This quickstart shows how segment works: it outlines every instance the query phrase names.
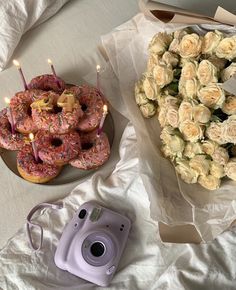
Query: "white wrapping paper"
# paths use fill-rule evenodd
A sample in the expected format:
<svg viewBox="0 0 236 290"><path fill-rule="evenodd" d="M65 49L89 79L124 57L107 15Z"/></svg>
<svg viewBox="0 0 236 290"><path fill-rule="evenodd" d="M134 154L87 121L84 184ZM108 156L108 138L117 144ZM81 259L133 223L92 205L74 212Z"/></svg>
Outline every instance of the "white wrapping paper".
<svg viewBox="0 0 236 290"><path fill-rule="evenodd" d="M186 25L166 24L146 18L143 14L139 14L127 23L121 26L111 33L102 37L103 45L115 74L119 80L119 84L122 96L118 108L116 105L118 101L112 98L112 90L111 86L107 86L111 72L104 72L103 77L106 81L102 84L107 96L110 96L111 103L123 114L130 119L134 126L136 131L140 160L139 167L139 171L149 196L151 207L151 214L154 219L174 226L188 224L194 224L204 243L210 241L227 228L236 218L236 183L227 179L223 180L222 184L219 190L209 191L197 184L191 185L184 183L176 174L171 162L161 156L160 149L160 127L157 118L147 119L143 118L135 102L134 95L134 85L141 75L146 70L147 56L147 47L153 35L158 32L163 31L171 32L187 26ZM209 30L216 29L230 33L235 33L235 28L223 25L205 25L199 26L191 26L197 33L203 33Z"/></svg>

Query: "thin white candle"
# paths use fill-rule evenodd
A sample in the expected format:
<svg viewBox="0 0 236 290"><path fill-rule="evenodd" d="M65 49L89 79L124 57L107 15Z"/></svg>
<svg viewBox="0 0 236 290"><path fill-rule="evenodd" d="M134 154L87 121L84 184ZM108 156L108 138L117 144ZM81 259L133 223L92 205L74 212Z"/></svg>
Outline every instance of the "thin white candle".
<svg viewBox="0 0 236 290"><path fill-rule="evenodd" d="M39 160L38 153L36 145L34 139L34 135L35 134L31 133L30 132L29 137L31 141L33 151L35 160L37 163Z"/></svg>
<svg viewBox="0 0 236 290"><path fill-rule="evenodd" d="M57 78L57 76L55 70L55 69L51 60L51 59L46 60L48 61L48 63L51 67L52 72L55 78Z"/></svg>
<svg viewBox="0 0 236 290"><path fill-rule="evenodd" d="M97 76L97 88L100 92L100 67L101 69L100 65L98 65L96 66Z"/></svg>
<svg viewBox="0 0 236 290"><path fill-rule="evenodd" d="M14 59L13 62L13 63L17 68L19 72L22 79L22 80L25 90L28 90L28 86L25 79L24 75L19 62L18 61Z"/></svg>
<svg viewBox="0 0 236 290"><path fill-rule="evenodd" d="M15 126L13 117L11 108L10 107L10 106L7 107L8 115L10 120L9 120L11 127L11 131L14 136L15 134ZM6 97L4 99L7 105L11 104L10 103L10 99Z"/></svg>
<svg viewBox="0 0 236 290"><path fill-rule="evenodd" d="M102 131L103 126L105 121L106 116L108 112L108 108L107 105L104 105L103 108L103 115L100 122L97 133L98 138L99 137Z"/></svg>
<svg viewBox="0 0 236 290"><path fill-rule="evenodd" d="M51 66L52 73L56 80L58 87L61 88L61 86L56 73L55 70L55 68L54 67L51 59L47 59L48 64Z"/></svg>

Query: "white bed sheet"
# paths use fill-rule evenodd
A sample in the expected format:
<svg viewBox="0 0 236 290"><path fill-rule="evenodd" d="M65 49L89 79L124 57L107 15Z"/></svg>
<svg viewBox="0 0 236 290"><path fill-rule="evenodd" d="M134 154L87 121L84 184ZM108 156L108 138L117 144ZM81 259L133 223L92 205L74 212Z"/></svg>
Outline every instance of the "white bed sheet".
<svg viewBox="0 0 236 290"><path fill-rule="evenodd" d="M19 44L12 57L20 61L23 70L28 81L37 75L50 72L50 68L47 63L47 58L51 58L53 62L58 75L65 79L68 82L78 84L83 82L83 77L93 70L95 71L96 64L101 63L103 59L97 52L97 46L100 40L100 35L107 33L118 25L129 19L138 12L138 5L136 0L122 0L118 1L114 0L71 0L55 15L44 23L29 31L23 36ZM27 182L17 177L8 169L0 157L0 203L1 207L0 214L0 248L6 243L7 239L11 237L24 223L26 215L33 206L41 202L65 197L80 181L61 186L35 185ZM17 70L10 61L8 67L4 71L0 73L0 109L4 107L4 97L12 97L17 91L22 90L22 84ZM118 146L120 138L126 123L125 119L116 114L115 116L115 140L110 160L102 169L104 175L108 174L114 166L117 161L118 155ZM113 93L119 98L117 92Z"/></svg>
<svg viewBox="0 0 236 290"><path fill-rule="evenodd" d="M224 233L211 243L202 245L178 244L162 244L157 234L158 226L150 217L148 196L138 172L138 152L135 132L133 127L129 124L124 133L120 147L120 160L110 175L105 178L98 172L92 179L82 183L76 188L72 192L64 201L65 208L58 211L50 209L45 209L35 215L34 221L42 225L44 229L43 249L39 253L32 252L27 241L26 226L22 228L8 243L0 252L0 288L9 290L22 289L56 289L60 290L85 289L101 289L98 287L56 267L53 261L55 250L63 228L76 210L83 202L94 199L100 203L128 216L132 222L132 226L127 245L114 278L110 286L103 289L124 290L177 290L186 289L197 290L201 289L210 290L235 289L236 275L236 228Z"/></svg>

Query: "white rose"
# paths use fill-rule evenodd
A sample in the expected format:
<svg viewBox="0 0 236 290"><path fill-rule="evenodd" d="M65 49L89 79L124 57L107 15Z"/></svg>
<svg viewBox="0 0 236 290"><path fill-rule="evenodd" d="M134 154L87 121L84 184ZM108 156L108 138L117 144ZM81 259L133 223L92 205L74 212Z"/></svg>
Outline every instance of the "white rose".
<svg viewBox="0 0 236 290"><path fill-rule="evenodd" d="M162 128L168 125L167 119L166 115L167 117L167 110L168 110L167 106L162 106L158 108L158 120L160 124L160 125Z"/></svg>
<svg viewBox="0 0 236 290"><path fill-rule="evenodd" d="M211 122L209 127L207 128L206 132L206 136L210 139L216 142L221 145L227 143L224 137L223 136L223 127L222 123L218 122Z"/></svg>
<svg viewBox="0 0 236 290"><path fill-rule="evenodd" d="M137 104L137 105L141 106L139 105L144 105L148 103L149 101L146 96L145 93L139 93L135 94L135 100Z"/></svg>
<svg viewBox="0 0 236 290"><path fill-rule="evenodd" d="M143 78L142 78L135 83L135 94L142 93L144 92L143 87Z"/></svg>
<svg viewBox="0 0 236 290"><path fill-rule="evenodd" d="M218 146L220 145L215 142L211 140L206 140L202 142L202 146L203 152L211 156L212 156L216 149L216 148L220 147Z"/></svg>
<svg viewBox="0 0 236 290"><path fill-rule="evenodd" d="M214 151L214 152L211 156L213 160L214 161L218 163L219 164L224 165L228 162L229 158L229 156L228 152L225 148L221 147L217 147Z"/></svg>
<svg viewBox="0 0 236 290"><path fill-rule="evenodd" d="M193 114L194 120L195 122L204 123L202 124L208 123L211 117L211 112L207 107L202 104L200 104L193 107Z"/></svg>
<svg viewBox="0 0 236 290"><path fill-rule="evenodd" d="M214 162L216 161L211 161L210 174L216 177L217 178L221 178L225 176L224 166L219 164L220 163Z"/></svg>
<svg viewBox="0 0 236 290"><path fill-rule="evenodd" d="M200 89L198 93L198 97L201 102L206 106L210 108L215 108L213 109L221 108L225 100L225 95L224 91L219 84L212 83L212 84L207 85L207 86Z"/></svg>
<svg viewBox="0 0 236 290"><path fill-rule="evenodd" d="M222 107L222 111L227 114L230 115L236 114L236 96L232 96L234 95L230 96L227 96L225 101Z"/></svg>
<svg viewBox="0 0 236 290"><path fill-rule="evenodd" d="M199 65L197 71L197 76L199 80L202 85L206 85L210 83L216 83L218 80L217 73L217 69L210 61L206 60L202 60Z"/></svg>
<svg viewBox="0 0 236 290"><path fill-rule="evenodd" d="M137 105L141 105L149 103L148 102L148 100L144 92L143 87L143 79L139 80L139 81L135 83L135 100L137 104Z"/></svg>
<svg viewBox="0 0 236 290"><path fill-rule="evenodd" d="M166 119L168 123L168 124L175 128L177 128L179 124L178 110L178 106L176 105L169 105L167 111Z"/></svg>
<svg viewBox="0 0 236 290"><path fill-rule="evenodd" d="M152 103L148 103L140 106L140 110L142 114L145 118L149 118L155 115L156 113L156 108L154 104Z"/></svg>
<svg viewBox="0 0 236 290"><path fill-rule="evenodd" d="M196 183L198 179L198 172L193 169L189 166L189 162L187 160L181 159L177 161L177 166L175 168L176 172L180 175L181 179L187 183L192 184L192 183Z"/></svg>
<svg viewBox="0 0 236 290"><path fill-rule="evenodd" d="M196 155L201 154L203 153L201 145L201 143L197 142L193 143L191 142L187 142L186 146L185 147L183 155L188 158L192 158Z"/></svg>
<svg viewBox="0 0 236 290"><path fill-rule="evenodd" d="M183 98L192 99L196 98L200 85L197 79L195 78L191 79L185 80L180 79L179 84L179 92L180 94Z"/></svg>
<svg viewBox="0 0 236 290"><path fill-rule="evenodd" d="M150 54L148 59L147 66L147 70L148 72L152 72L155 66L158 65L161 59L161 57L159 55L155 54Z"/></svg>
<svg viewBox="0 0 236 290"><path fill-rule="evenodd" d="M176 67L179 61L179 58L177 54L167 51L163 54L162 59L162 60L165 64L170 65L173 67Z"/></svg>
<svg viewBox="0 0 236 290"><path fill-rule="evenodd" d="M182 56L180 57L186 58L197 57L201 52L202 41L200 37L200 36L195 33L191 33L193 34L188 34L184 36L183 37L180 42L179 47L179 54Z"/></svg>
<svg viewBox="0 0 236 290"><path fill-rule="evenodd" d="M228 60L231 60L236 57L236 36L231 36L233 37L229 37L222 39L218 46L217 45L216 51L216 55L220 58L224 58Z"/></svg>
<svg viewBox="0 0 236 290"><path fill-rule="evenodd" d="M179 118L179 122L184 122L186 120L192 120L193 114L193 107L191 103L187 101L182 101L179 107L179 112L178 110Z"/></svg>
<svg viewBox="0 0 236 290"><path fill-rule="evenodd" d="M227 60L222 58L218 58L216 55L212 55L208 58L208 62L209 60L220 72L223 68L224 69L225 66L227 62Z"/></svg>
<svg viewBox="0 0 236 290"><path fill-rule="evenodd" d="M203 132L202 128L199 124L192 121L187 120L181 123L180 122L179 129L182 134L183 134L184 140L188 141L195 142L198 140L203 138Z"/></svg>
<svg viewBox="0 0 236 290"><path fill-rule="evenodd" d="M198 62L194 61L195 62L187 61L183 66L181 72L181 79L184 80L189 80L195 78L197 76Z"/></svg>
<svg viewBox="0 0 236 290"><path fill-rule="evenodd" d="M235 181L236 181L236 158L231 158L227 164L226 163L225 170L225 174L231 179Z"/></svg>
<svg viewBox="0 0 236 290"><path fill-rule="evenodd" d="M214 190L219 188L220 186L220 182L222 181L218 178L210 174L211 175L204 176L200 176L198 180L198 183L205 188L209 190Z"/></svg>
<svg viewBox="0 0 236 290"><path fill-rule="evenodd" d="M171 66L170 66L159 64L160 65L156 65L153 70L153 75L156 81L157 85L161 87L161 88L172 82L173 78L173 71Z"/></svg>
<svg viewBox="0 0 236 290"><path fill-rule="evenodd" d="M229 142L230 143L236 144L236 117L235 115L231 115L227 120L223 122L223 137L226 141L225 143Z"/></svg>
<svg viewBox="0 0 236 290"><path fill-rule="evenodd" d="M153 78L149 76L146 76L143 81L143 89L145 93L147 98L151 100L157 100L160 89L156 84Z"/></svg>
<svg viewBox="0 0 236 290"><path fill-rule="evenodd" d="M169 48L168 50L175 53L179 53L179 44L183 36L187 34L188 33L184 30L179 30L174 32L174 38L170 44Z"/></svg>
<svg viewBox="0 0 236 290"><path fill-rule="evenodd" d="M212 31L209 32L204 35L202 45L202 53L205 54L212 54L216 49L222 39L223 39L224 35L220 32L216 30L214 32Z"/></svg>
<svg viewBox="0 0 236 290"><path fill-rule="evenodd" d="M184 140L180 137L176 135L172 136L171 137L171 138L168 144L168 145L170 149L170 150L174 156L176 156L181 157L182 155L183 149L184 151L185 144Z"/></svg>
<svg viewBox="0 0 236 290"><path fill-rule="evenodd" d="M175 53L179 53L179 45L180 41L176 38L174 38L170 44L169 49L167 49L171 52Z"/></svg>
<svg viewBox="0 0 236 290"><path fill-rule="evenodd" d="M178 102L178 98L170 95L163 95L159 100L159 105L162 106L176 105Z"/></svg>
<svg viewBox="0 0 236 290"><path fill-rule="evenodd" d="M172 160L170 161L174 161L175 157L172 153L168 145L165 144L161 146L161 150L164 156L164 157L169 158Z"/></svg>
<svg viewBox="0 0 236 290"><path fill-rule="evenodd" d="M231 78L236 72L236 63L231 63L230 65L223 70L221 72L221 78L223 82L224 82Z"/></svg>
<svg viewBox="0 0 236 290"><path fill-rule="evenodd" d="M160 137L163 142L163 143L168 144L169 144L169 143L171 139L172 135L174 135L174 129L170 126L165 126L162 130L160 136Z"/></svg>
<svg viewBox="0 0 236 290"><path fill-rule="evenodd" d="M149 51L150 53L154 53L160 55L162 55L168 48L168 47L171 42L173 38L173 36L164 32L159 32L153 37L149 45Z"/></svg>
<svg viewBox="0 0 236 290"><path fill-rule="evenodd" d="M190 160L189 164L191 168L198 172L199 175L208 175L210 168L210 160L207 160L205 155L196 155Z"/></svg>

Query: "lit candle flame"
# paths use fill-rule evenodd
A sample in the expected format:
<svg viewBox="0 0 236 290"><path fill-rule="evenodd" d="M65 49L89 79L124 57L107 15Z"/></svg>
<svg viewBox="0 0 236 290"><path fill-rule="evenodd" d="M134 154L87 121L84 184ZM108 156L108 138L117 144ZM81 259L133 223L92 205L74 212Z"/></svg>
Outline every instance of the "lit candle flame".
<svg viewBox="0 0 236 290"><path fill-rule="evenodd" d="M16 60L14 58L13 63L17 68L20 68L20 63Z"/></svg>
<svg viewBox="0 0 236 290"><path fill-rule="evenodd" d="M100 72L100 67L101 69L100 65L97 65L96 68L97 72Z"/></svg>
<svg viewBox="0 0 236 290"><path fill-rule="evenodd" d="M103 108L103 113L106 114L108 110L108 109L107 105L104 105Z"/></svg>
<svg viewBox="0 0 236 290"><path fill-rule="evenodd" d="M51 59L47 59L48 64L52 65L50 64L52 64L52 60Z"/></svg>
<svg viewBox="0 0 236 290"><path fill-rule="evenodd" d="M29 139L32 141L34 141L34 134L32 133L29 134Z"/></svg>
<svg viewBox="0 0 236 290"><path fill-rule="evenodd" d="M6 97L4 99L6 103L6 104L10 104L10 99Z"/></svg>

